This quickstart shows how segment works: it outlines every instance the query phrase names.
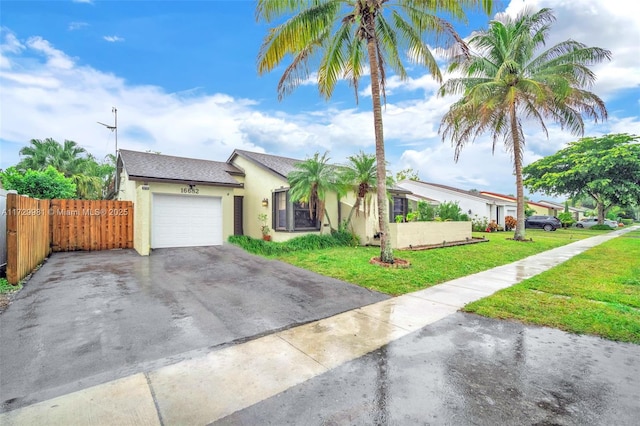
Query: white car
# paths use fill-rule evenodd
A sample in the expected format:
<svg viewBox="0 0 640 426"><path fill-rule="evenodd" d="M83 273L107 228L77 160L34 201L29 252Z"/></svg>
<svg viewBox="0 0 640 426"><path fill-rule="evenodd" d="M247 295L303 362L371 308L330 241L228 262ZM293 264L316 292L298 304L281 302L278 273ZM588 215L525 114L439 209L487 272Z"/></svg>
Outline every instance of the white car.
<svg viewBox="0 0 640 426"><path fill-rule="evenodd" d="M576 227L581 228L589 228L593 226L598 224L598 219L596 218L586 218L579 221L576 223ZM604 225L606 225L614 229L618 229L618 225L617 221L609 220L610 219L605 219L604 221Z"/></svg>

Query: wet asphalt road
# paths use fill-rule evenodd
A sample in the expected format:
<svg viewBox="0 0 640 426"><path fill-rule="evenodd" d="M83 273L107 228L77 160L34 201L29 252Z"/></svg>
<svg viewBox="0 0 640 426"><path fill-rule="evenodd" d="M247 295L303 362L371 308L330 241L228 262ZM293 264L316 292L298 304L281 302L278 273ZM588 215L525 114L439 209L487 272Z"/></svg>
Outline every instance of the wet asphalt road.
<svg viewBox="0 0 640 426"><path fill-rule="evenodd" d="M554 329L523 325L516 322L489 319L469 314L457 313L364 356L218 421L214 425L533 425L640 425L640 346L613 342L589 336L577 336Z"/></svg>
<svg viewBox="0 0 640 426"><path fill-rule="evenodd" d="M0 318L0 411L7 411L141 371L145 371L205 353L211 349L326 317L388 298L384 295L274 261L251 255L233 246L224 246L157 250L149 257L142 257L130 250L118 251L55 253L34 275Z"/></svg>

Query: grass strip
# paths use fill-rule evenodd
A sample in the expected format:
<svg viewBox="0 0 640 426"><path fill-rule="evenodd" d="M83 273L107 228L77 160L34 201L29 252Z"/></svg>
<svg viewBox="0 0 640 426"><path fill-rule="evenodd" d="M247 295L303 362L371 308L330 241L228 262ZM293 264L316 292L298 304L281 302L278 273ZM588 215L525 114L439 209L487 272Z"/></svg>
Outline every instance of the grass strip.
<svg viewBox="0 0 640 426"><path fill-rule="evenodd" d="M588 250L558 266L493 295L465 306L464 311L501 319L514 319L528 323L552 327L579 334L590 334L613 340L640 344L640 231L633 231Z"/></svg>

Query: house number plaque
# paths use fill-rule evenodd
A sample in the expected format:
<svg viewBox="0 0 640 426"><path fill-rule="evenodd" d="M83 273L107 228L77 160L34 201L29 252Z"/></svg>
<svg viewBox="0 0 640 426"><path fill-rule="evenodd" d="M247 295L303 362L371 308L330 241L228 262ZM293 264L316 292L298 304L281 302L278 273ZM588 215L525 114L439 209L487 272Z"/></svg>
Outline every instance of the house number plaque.
<svg viewBox="0 0 640 426"><path fill-rule="evenodd" d="M199 190L198 188L184 187L185 188L181 188L181 193L186 194L199 194Z"/></svg>

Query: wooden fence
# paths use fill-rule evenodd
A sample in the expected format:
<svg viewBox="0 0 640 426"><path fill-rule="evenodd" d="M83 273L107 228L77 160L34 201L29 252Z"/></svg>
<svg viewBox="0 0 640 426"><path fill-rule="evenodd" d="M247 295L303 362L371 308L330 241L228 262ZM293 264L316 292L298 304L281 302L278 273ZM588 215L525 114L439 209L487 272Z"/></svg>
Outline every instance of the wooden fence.
<svg viewBox="0 0 640 426"><path fill-rule="evenodd" d="M51 203L51 225L51 247L54 252L83 250L88 251L104 250L120 248L133 248L133 204L129 201L85 200L76 200L54 199Z"/></svg>
<svg viewBox="0 0 640 426"><path fill-rule="evenodd" d="M16 284L26 276L53 251L70 251L81 250L90 251L123 248L133 248L133 203L129 201L85 200L39 200L15 194L8 194L6 211L7 217L7 278L10 284Z"/></svg>
<svg viewBox="0 0 640 426"><path fill-rule="evenodd" d="M6 203L7 251L7 279L10 284L16 284L27 275L49 255L50 249L49 208L50 204L49 200L40 200L8 193Z"/></svg>

